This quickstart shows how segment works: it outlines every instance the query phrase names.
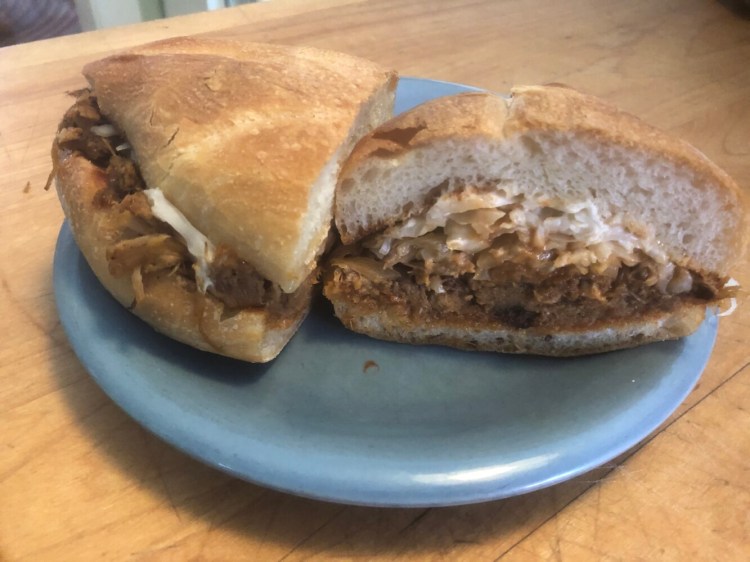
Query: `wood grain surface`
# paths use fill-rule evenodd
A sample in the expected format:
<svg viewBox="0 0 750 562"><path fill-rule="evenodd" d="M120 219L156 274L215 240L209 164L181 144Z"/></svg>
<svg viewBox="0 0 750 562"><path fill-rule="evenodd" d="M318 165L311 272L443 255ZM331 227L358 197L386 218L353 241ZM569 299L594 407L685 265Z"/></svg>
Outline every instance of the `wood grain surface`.
<svg viewBox="0 0 750 562"><path fill-rule="evenodd" d="M0 559L9 561L72 560L320 560L332 559L495 560L749 560L750 552L750 304L744 302L733 316L722 318L716 348L698 386L672 417L647 441L610 464L571 481L520 497L470 506L426 509L380 509L342 506L285 495L234 479L188 458L138 426L98 389L74 355L59 324L53 300L52 259L62 216L55 194L42 190L50 169L49 150L56 124L70 101L65 92L85 84L79 72L84 63L128 46L170 36L195 33L325 47L368 57L405 74L466 83L503 92L513 84L562 82L603 97L695 144L747 189L750 185L750 22L732 3L703 0L434 1L275 0L226 10L31 43L0 49L0 374ZM750 268L745 258L734 276L750 287Z"/></svg>

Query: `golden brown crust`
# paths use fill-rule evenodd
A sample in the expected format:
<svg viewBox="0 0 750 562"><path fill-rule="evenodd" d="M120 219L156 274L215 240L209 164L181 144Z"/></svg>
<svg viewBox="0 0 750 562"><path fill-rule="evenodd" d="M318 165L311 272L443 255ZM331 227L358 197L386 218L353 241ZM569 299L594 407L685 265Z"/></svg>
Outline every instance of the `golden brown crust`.
<svg viewBox="0 0 750 562"><path fill-rule="evenodd" d="M307 313L311 294L304 299L300 309L288 312L282 317L272 317L264 308L244 309L224 319L224 304L210 295L204 295L196 290L195 283L175 275L144 275L145 297L135 305L135 296L130 277L113 277L108 268L107 249L123 238L126 221L119 218L117 208L100 206L96 202L96 196L106 181L103 171L78 154L59 150L53 146L53 160L57 169L56 184L59 197L79 248L99 280L119 302L159 331L175 339L197 348L247 361L265 362L274 358L292 336Z"/></svg>
<svg viewBox="0 0 750 562"><path fill-rule="evenodd" d="M459 315L447 316L439 320L432 319L428 322L420 322L418 318L407 318L398 307L381 306L373 307L366 303L357 303L341 297L342 293L327 290L326 294L333 304L336 315L346 327L354 331L379 339L404 343L428 345L443 345L464 350L530 354L558 357L578 356L629 348L649 343L681 338L694 332L705 318L705 305L685 303L670 312L655 312L647 317L614 323L610 326L583 330L554 330L524 329L490 325L463 318Z"/></svg>
<svg viewBox="0 0 750 562"><path fill-rule="evenodd" d="M291 293L315 267L317 254L328 233L337 161L346 157L356 138L389 116L396 79L395 74L363 59L317 49L184 37L154 43L86 65L83 72L94 88L101 111L125 131L148 187L159 187L199 230L216 244L227 244L269 279Z"/></svg>

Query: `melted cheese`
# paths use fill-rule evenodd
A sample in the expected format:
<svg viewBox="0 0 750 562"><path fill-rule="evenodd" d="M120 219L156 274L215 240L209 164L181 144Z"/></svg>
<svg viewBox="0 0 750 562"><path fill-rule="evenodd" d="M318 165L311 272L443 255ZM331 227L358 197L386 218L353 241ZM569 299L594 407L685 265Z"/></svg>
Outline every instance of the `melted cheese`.
<svg viewBox="0 0 750 562"><path fill-rule="evenodd" d="M214 257L215 248L208 238L191 224L181 211L168 200L159 188L150 188L143 191L147 197L155 217L168 224L183 238L190 253L195 259L195 268L196 280L199 290L204 293L214 284L208 275L208 269Z"/></svg>

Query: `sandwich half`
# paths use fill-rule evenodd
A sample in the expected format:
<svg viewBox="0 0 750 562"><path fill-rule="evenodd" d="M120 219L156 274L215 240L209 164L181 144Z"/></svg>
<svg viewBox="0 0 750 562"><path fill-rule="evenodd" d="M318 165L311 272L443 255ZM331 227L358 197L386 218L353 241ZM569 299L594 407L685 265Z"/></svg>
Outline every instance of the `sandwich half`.
<svg viewBox="0 0 750 562"><path fill-rule="evenodd" d="M572 357L687 336L701 324L707 308L734 294L729 272L748 241L745 196L731 178L696 149L595 98L564 87L516 87L508 99L485 93L470 93L433 100L391 120L362 139L343 166L336 195L335 220L344 245L333 253L325 278L324 293L347 328L378 338L409 343L450 345L457 348Z"/></svg>
<svg viewBox="0 0 750 562"><path fill-rule="evenodd" d="M391 116L397 75L371 62L344 54L308 48L185 37L150 44L88 64L83 71L91 87L77 92L77 99L62 120L51 151L58 194L77 243L98 279L122 304L164 334L198 348L248 361L263 362L273 359L292 336L309 309L319 256L325 249L332 223L334 192L338 170L358 139Z"/></svg>

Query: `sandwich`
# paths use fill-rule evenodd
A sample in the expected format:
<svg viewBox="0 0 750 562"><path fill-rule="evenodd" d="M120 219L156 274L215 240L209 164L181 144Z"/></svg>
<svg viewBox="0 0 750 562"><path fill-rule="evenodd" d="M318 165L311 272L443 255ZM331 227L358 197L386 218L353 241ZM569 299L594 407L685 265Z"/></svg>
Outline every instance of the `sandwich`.
<svg viewBox="0 0 750 562"><path fill-rule="evenodd" d="M290 339L309 310L320 257L330 238L336 180L340 165L360 137L391 116L397 75L371 62L350 55L310 48L184 37L150 44L85 65L83 72L90 86L80 91L61 122L52 149L53 173L59 197L77 244L99 280L117 300L158 331L197 348L248 361L265 362L273 359Z"/></svg>
<svg viewBox="0 0 750 562"><path fill-rule="evenodd" d="M416 344L439 344L465 349L561 356L590 354L683 337L698 329L708 308L735 294L729 271L748 243L746 198L731 178L693 147L596 98L559 85L514 88L508 98L485 93L469 93L432 100L381 125L359 142L341 170L335 204L335 220L343 245L333 252L324 280L324 292L344 326L376 338Z"/></svg>

